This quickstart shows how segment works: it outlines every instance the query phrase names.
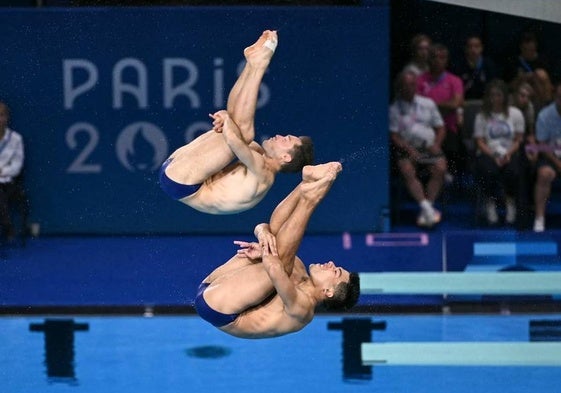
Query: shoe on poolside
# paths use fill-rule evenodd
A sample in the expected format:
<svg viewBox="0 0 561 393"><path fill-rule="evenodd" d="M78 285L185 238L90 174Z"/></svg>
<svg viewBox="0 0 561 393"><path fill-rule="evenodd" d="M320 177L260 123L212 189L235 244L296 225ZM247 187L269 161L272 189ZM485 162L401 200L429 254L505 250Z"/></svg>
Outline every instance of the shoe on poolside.
<svg viewBox="0 0 561 393"><path fill-rule="evenodd" d="M505 221L509 224L513 224L514 223L516 219L516 215L517 211L516 210L516 205L514 199L510 197L506 197L505 207L506 213L505 217Z"/></svg>
<svg viewBox="0 0 561 393"><path fill-rule="evenodd" d="M494 200L488 200L486 203L485 210L487 222L491 225L493 225L498 223L498 216L496 208L496 204Z"/></svg>
<svg viewBox="0 0 561 393"><path fill-rule="evenodd" d="M417 219L417 225L421 227L431 228L440 222L442 217L441 212L434 208L430 210L423 210L419 215Z"/></svg>
<svg viewBox="0 0 561 393"><path fill-rule="evenodd" d="M544 232L545 230L545 221L544 217L536 217L534 222L533 231L536 232Z"/></svg>

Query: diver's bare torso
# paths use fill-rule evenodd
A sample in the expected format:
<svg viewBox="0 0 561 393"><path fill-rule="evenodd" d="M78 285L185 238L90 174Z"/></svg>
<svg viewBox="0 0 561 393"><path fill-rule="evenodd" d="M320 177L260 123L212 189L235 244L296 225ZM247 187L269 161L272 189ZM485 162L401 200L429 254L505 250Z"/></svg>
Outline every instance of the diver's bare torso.
<svg viewBox="0 0 561 393"><path fill-rule="evenodd" d="M275 175L278 170L275 163L271 164L271 158L265 155L265 151L255 140L254 118L261 81L273 56L278 40L276 31L266 30L254 44L244 49L246 63L228 96L227 108L210 115L213 120L212 129L198 136L173 152L164 172L168 178L179 185L200 186L195 193L187 186L184 194L174 195L186 195L189 191L194 193L184 197L180 201L201 212L213 214L232 214L247 210L258 204L264 197L273 184ZM233 162L236 158L245 164Z"/></svg>
<svg viewBox="0 0 561 393"><path fill-rule="evenodd" d="M273 294L271 298L259 305L245 311L239 315L235 321L219 329L231 335L241 338L266 338L275 337L291 333L296 332L302 329L313 319L315 308L310 301L309 307L301 307L307 311L301 315L295 316L288 314L281 298L278 294ZM291 277L297 286L301 283L309 278L306 270L301 260L296 256L294 267ZM308 304L308 297L303 291L298 290L302 305Z"/></svg>
<svg viewBox="0 0 561 393"><path fill-rule="evenodd" d="M248 170L244 165L239 162L235 162L225 168L205 181L196 193L180 200L180 201L197 210L205 213L216 214L235 214L250 209L262 200L272 185L274 180L274 176L269 176L265 179L260 179Z"/></svg>
<svg viewBox="0 0 561 393"><path fill-rule="evenodd" d="M233 214L250 209L261 201L273 184L275 177L273 172L264 169L259 176L249 171L245 165L238 161L228 163L223 161L225 157L231 161L234 157L230 150L227 155L220 151L220 147L216 147L215 159L220 161L217 166L222 165L222 169L213 174L201 173L197 172L197 168L204 165L198 163L199 157L190 144L179 149L172 155L173 161L165 172L171 179L182 184L200 184L200 178L205 179L197 192L179 200L187 205L201 212L213 214ZM263 149L257 143L252 143L250 146L256 158L263 166L267 165L262 157ZM223 138L220 134L208 132L208 137L217 138Z"/></svg>

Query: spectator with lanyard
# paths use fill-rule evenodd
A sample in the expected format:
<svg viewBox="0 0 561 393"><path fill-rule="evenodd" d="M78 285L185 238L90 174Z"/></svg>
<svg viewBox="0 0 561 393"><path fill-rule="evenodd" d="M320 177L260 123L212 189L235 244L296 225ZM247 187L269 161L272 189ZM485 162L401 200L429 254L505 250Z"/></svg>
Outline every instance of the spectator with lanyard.
<svg viewBox="0 0 561 393"><path fill-rule="evenodd" d="M498 77L497 69L493 61L489 58L483 55L484 46L480 37L474 34L467 37L464 49L464 56L453 69L453 72L461 78L464 86L464 98L467 100L479 100L483 98L486 83Z"/></svg>
<svg viewBox="0 0 561 393"><path fill-rule="evenodd" d="M537 113L551 102L553 93L552 81L552 70L548 60L538 49L538 39L536 34L531 31L527 31L521 34L519 42L519 51L517 56L511 58L505 69L504 78L509 84L517 83L521 81L525 81L529 83L534 90L533 102Z"/></svg>
<svg viewBox="0 0 561 393"><path fill-rule="evenodd" d="M442 149L448 161L449 169L453 174L458 172L463 166L465 152L464 151L460 131L463 124L463 110L464 97L463 84L460 78L447 70L449 58L449 52L446 46L438 43L432 45L429 51L429 70L418 77L417 84L417 94L430 98L436 103L445 124L445 136Z"/></svg>
<svg viewBox="0 0 561 393"><path fill-rule="evenodd" d="M396 78L395 89L395 99L389 109L389 124L392 146L392 157L401 175L410 194L420 206L420 213L417 219L417 225L424 227L431 227L441 222L441 213L433 206L442 189L447 168L447 163L440 147L444 137L444 123L435 103L430 99L416 94L416 75L411 71L404 71ZM428 172L429 178L425 187L420 177L421 172Z"/></svg>

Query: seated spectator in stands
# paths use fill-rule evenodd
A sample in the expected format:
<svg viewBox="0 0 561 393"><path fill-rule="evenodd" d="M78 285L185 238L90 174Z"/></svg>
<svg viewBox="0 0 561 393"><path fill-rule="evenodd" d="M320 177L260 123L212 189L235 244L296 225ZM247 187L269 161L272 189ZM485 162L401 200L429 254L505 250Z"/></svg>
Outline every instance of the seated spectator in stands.
<svg viewBox="0 0 561 393"><path fill-rule="evenodd" d="M431 39L428 35L424 34L416 34L411 40L410 46L411 56L410 61L404 66L404 71L410 71L414 72L417 76L429 70L428 69L428 57L429 49L432 43Z"/></svg>
<svg viewBox="0 0 561 393"><path fill-rule="evenodd" d="M539 112L536 124L536 139L539 144L540 150L540 155L537 165L537 178L534 192L535 214L534 224L533 228L535 232L543 232L545 229L545 215L546 205L549 199L551 188L551 184L558 176L561 172L561 84L557 84L554 90L554 102L544 108Z"/></svg>
<svg viewBox="0 0 561 393"><path fill-rule="evenodd" d="M526 83L530 85L533 90L532 100L531 100L535 113L537 113L544 107L550 104L553 99L553 85L547 72L542 69L538 69L533 73L522 74L512 81L511 84L513 90L521 83Z"/></svg>
<svg viewBox="0 0 561 393"><path fill-rule="evenodd" d="M463 89L463 83L459 77L447 71L449 56L449 52L446 46L437 43L432 45L429 51L429 70L418 77L417 84L417 93L423 96L430 98L436 103L445 124L445 138L442 147L445 155L448 161L449 170L454 174L464 167L465 150L460 133L463 122L463 104L464 100Z"/></svg>
<svg viewBox="0 0 561 393"><path fill-rule="evenodd" d="M534 95L534 91L531 85L523 80L519 80L512 85L513 89L509 99L509 103L520 110L523 115L525 123L525 141L531 143L535 143L535 122L536 114L532 100Z"/></svg>
<svg viewBox="0 0 561 393"><path fill-rule="evenodd" d="M504 78L509 84L525 81L529 83L534 89L534 105L537 112L542 108L550 103L552 99L553 90L551 80L551 70L549 62L545 57L538 52L538 40L536 34L532 32L524 32L521 36L519 42L519 53L514 57L510 61L505 68Z"/></svg>
<svg viewBox="0 0 561 393"><path fill-rule="evenodd" d="M538 48L539 45L537 35L531 31L526 31L521 34L518 44L518 51L517 55L511 58L505 68L505 72L504 77L507 82L511 82L519 76L525 74L532 73L538 69L542 69L548 72L550 71L549 62L544 56L539 53Z"/></svg>
<svg viewBox="0 0 561 393"><path fill-rule="evenodd" d="M519 109L509 105L508 100L508 89L506 83L501 80L493 80L487 86L483 100L482 110L476 117L473 135L478 149L475 168L477 184L485 200L485 210L488 223L492 225L498 224L497 203L504 193L506 214L505 222L512 225L516 219L516 198L519 190L518 185L518 180L520 172L519 149L524 133L524 118Z"/></svg>
<svg viewBox="0 0 561 393"><path fill-rule="evenodd" d="M519 229L526 229L530 223L531 214L530 207L533 206L533 190L535 182L535 166L538 156L538 150L536 149L535 130L535 119L536 115L532 100L534 92L529 83L522 80L513 85L514 89L510 96L509 103L520 110L524 118L525 130L519 156L520 160L519 197L517 205L517 221Z"/></svg>
<svg viewBox="0 0 561 393"><path fill-rule="evenodd" d="M404 71L397 77L395 85L395 99L390 107L389 120L393 156L410 194L418 203L420 207L420 213L417 220L418 226L431 227L441 221L441 214L433 205L441 191L447 169L447 163L441 148L444 137L444 131L443 120L434 102L430 99L416 94L417 76L411 71ZM419 171L428 170L429 178L425 188L419 176Z"/></svg>
<svg viewBox="0 0 561 393"><path fill-rule="evenodd" d="M534 74L526 75L525 79L526 78L531 84L534 89L535 95L534 93L533 103L536 110L538 112L553 101L553 97L554 91L553 84L547 71L541 69L537 69Z"/></svg>
<svg viewBox="0 0 561 393"><path fill-rule="evenodd" d="M0 102L0 224L3 236L9 241L13 240L15 233L11 219L9 203L20 190L20 186L16 179L22 170L24 157L24 148L21 135L8 127L9 115L9 108L4 102Z"/></svg>
<svg viewBox="0 0 561 393"><path fill-rule="evenodd" d="M477 35L469 35L465 42L464 51L464 55L460 61L453 68L453 72L461 78L463 83L465 100L479 100L483 98L486 83L498 77L497 67L491 59L483 55L484 47L481 38Z"/></svg>

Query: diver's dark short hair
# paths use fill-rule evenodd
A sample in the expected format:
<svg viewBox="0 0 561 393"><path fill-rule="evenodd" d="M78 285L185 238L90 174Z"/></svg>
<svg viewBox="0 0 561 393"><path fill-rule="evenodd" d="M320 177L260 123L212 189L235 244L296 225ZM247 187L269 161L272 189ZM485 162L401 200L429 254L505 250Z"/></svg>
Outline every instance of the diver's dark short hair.
<svg viewBox="0 0 561 393"><path fill-rule="evenodd" d="M323 305L327 311L345 311L351 309L357 302L360 295L360 281L358 273L352 272L348 282L342 282L337 285L333 296L324 300Z"/></svg>
<svg viewBox="0 0 561 393"><path fill-rule="evenodd" d="M304 166L313 164L314 160L314 148L313 143L310 137L306 136L299 137L301 144L294 147L290 152L292 160L281 167L280 172L287 173L293 173L298 172L302 170Z"/></svg>

